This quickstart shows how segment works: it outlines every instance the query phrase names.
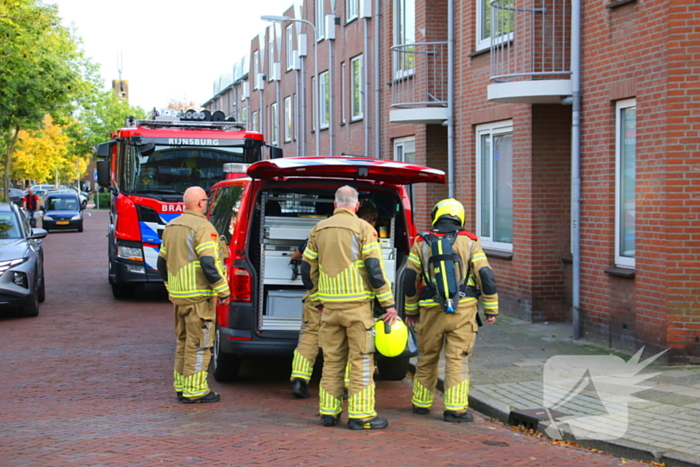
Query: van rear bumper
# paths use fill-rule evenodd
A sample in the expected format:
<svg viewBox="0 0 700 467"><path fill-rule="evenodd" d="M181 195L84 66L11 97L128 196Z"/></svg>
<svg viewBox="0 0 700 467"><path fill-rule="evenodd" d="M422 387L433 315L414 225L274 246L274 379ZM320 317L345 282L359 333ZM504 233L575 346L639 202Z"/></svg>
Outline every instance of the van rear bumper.
<svg viewBox="0 0 700 467"><path fill-rule="evenodd" d="M298 342L298 333L290 333L290 338L271 337L273 338L260 337L256 335L249 330L240 330L223 327L218 327L220 339L220 351L225 354L231 354L241 356L288 356L293 354Z"/></svg>

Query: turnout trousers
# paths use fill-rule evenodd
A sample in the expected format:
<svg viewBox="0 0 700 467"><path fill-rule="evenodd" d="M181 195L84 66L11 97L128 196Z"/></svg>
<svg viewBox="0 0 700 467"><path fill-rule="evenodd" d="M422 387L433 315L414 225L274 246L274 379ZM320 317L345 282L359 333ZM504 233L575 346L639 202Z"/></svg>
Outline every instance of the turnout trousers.
<svg viewBox="0 0 700 467"><path fill-rule="evenodd" d="M215 310L213 301L206 300L195 304L174 306L176 345L174 373L174 387L177 392L182 392L184 397L195 398L203 397L210 392L207 380L208 371L214 339L215 325Z"/></svg>
<svg viewBox="0 0 700 467"><path fill-rule="evenodd" d="M476 318L476 300L472 303L461 303L456 313L446 314L441 307L421 307L416 329L418 344L418 362L414 379L412 404L417 407L428 408L432 406L438 378L438 366L441 350L445 351L444 409L459 412L467 411L468 404L469 378L468 359L474 346L477 329Z"/></svg>
<svg viewBox="0 0 700 467"><path fill-rule="evenodd" d="M342 411L342 402L344 383L344 372L349 363L348 406L348 417L365 420L375 417L374 350L374 341L373 330L374 320L372 316L371 303L367 302L354 308L337 310L326 304L322 314L319 335L324 357L324 363L319 391L319 409L321 415L338 416Z"/></svg>
<svg viewBox="0 0 700 467"><path fill-rule="evenodd" d="M314 365L319 352L320 345L319 340L319 332L321 319L321 315L313 304L311 300L307 298L304 301L302 321L298 344L295 350L292 365L292 370L290 380L299 378L304 380L308 383L312 375Z"/></svg>

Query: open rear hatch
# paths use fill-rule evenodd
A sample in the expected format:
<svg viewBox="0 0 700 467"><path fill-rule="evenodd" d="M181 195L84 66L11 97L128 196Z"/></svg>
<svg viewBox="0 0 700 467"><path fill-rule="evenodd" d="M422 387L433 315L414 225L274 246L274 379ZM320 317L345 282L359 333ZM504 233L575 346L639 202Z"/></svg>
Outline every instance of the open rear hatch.
<svg viewBox="0 0 700 467"><path fill-rule="evenodd" d="M249 167L247 173L251 178L266 179L272 179L308 177L322 177L345 178L353 180L373 181L401 185L410 185L416 183L433 183L444 184L446 179L443 171L423 166L388 160L357 157L294 157L259 161Z"/></svg>

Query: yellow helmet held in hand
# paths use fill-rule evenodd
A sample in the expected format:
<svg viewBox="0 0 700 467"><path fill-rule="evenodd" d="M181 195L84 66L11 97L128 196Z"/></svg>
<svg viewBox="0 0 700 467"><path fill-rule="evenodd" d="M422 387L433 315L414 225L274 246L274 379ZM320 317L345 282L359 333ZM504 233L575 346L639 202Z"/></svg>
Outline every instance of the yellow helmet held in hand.
<svg viewBox="0 0 700 467"><path fill-rule="evenodd" d="M449 198L438 202L434 207L431 214L432 220L432 225L434 225L439 219L444 218L452 219L459 223L460 227L464 225L465 217L465 211L462 203L453 198Z"/></svg>
<svg viewBox="0 0 700 467"><path fill-rule="evenodd" d="M399 318L390 326L384 321L380 319L376 323L374 327L375 333L375 349L381 354L386 357L395 357L401 355L404 351L407 345L408 339L408 329L404 322Z"/></svg>

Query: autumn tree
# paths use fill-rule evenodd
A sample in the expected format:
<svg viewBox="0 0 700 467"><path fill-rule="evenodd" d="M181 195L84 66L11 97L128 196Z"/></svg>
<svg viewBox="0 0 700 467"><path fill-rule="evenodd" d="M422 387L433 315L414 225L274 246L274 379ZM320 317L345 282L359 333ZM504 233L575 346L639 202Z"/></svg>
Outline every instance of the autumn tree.
<svg viewBox="0 0 700 467"><path fill-rule="evenodd" d="M69 137L62 132L61 126L55 124L51 116L46 114L42 129L32 130L23 130L19 132L17 144L13 157L12 178L16 180L21 179L27 179L36 180L40 183L44 183L55 178L57 171L64 172L68 161L67 157L69 146Z"/></svg>

